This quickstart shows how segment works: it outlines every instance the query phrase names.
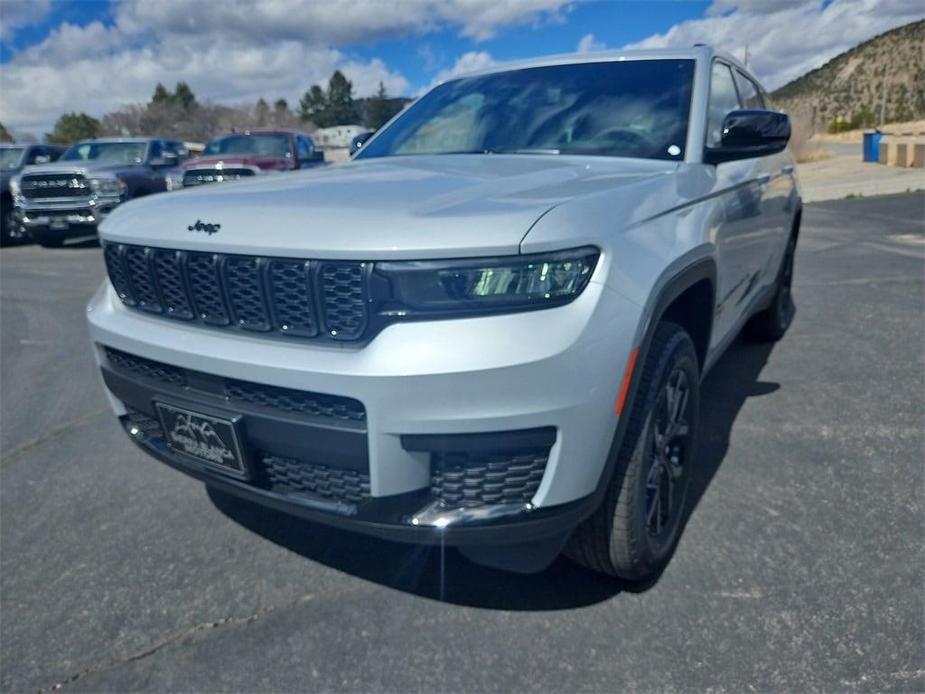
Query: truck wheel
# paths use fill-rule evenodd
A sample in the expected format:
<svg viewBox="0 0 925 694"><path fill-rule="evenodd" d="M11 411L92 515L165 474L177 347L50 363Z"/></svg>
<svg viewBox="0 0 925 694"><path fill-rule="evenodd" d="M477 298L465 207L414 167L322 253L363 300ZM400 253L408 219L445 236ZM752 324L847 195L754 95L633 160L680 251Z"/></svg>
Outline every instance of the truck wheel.
<svg viewBox="0 0 925 694"><path fill-rule="evenodd" d="M668 563L677 544L686 513L686 499L696 451L699 404L699 367L694 344L685 330L676 324L662 323L657 328L644 364L634 406L618 453L613 476L602 505L574 533L565 550L566 556L590 569L631 581L648 581L657 577Z"/></svg>
<svg viewBox="0 0 925 694"><path fill-rule="evenodd" d="M64 237L32 231L31 235L34 241L44 248L60 248L64 243Z"/></svg>
<svg viewBox="0 0 925 694"><path fill-rule="evenodd" d="M791 235L778 275L774 297L770 306L753 316L746 325L746 335L753 340L762 341L776 341L782 338L791 324L795 311L791 293L794 259L796 244L796 237Z"/></svg>

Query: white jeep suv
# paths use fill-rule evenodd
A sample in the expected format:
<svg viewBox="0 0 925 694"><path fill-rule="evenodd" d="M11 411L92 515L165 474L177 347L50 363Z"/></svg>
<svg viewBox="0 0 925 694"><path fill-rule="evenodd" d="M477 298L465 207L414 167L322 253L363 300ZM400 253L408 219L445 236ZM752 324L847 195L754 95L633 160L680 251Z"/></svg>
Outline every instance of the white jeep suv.
<svg viewBox="0 0 925 694"><path fill-rule="evenodd" d="M589 567L630 580L650 580L664 569L685 520L685 496L696 460L700 380L743 326L764 340L781 338L793 315L790 282L801 211L786 115L768 109L763 91L749 71L731 57L702 46L687 50L570 55L499 67L439 84L384 127L345 165L146 198L117 207L100 229L109 278L88 305L92 341L112 406L132 440L151 455L219 490L318 522L403 542L452 544L475 561L521 571L539 571L561 551Z"/></svg>

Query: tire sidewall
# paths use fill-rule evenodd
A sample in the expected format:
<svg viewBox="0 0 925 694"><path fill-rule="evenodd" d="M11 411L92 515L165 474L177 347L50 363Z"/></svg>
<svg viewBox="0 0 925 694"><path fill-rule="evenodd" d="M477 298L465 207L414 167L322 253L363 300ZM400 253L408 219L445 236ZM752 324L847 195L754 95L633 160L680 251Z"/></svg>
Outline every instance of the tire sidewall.
<svg viewBox="0 0 925 694"><path fill-rule="evenodd" d="M686 502L695 463L698 445L700 387L698 362L694 346L686 332L677 327L677 332L672 336L659 357L656 366L656 374L639 405L645 408L645 423L628 462L628 468L634 468L630 476L633 482L629 490L632 495L632 515L629 529L631 541L636 545L637 573L648 575L658 572L668 563L678 542L686 516ZM687 376L690 390L688 421L691 433L685 453L684 470L677 483L681 485L678 495L678 507L670 520L670 530L661 538L652 537L648 532L647 521L646 486L653 455L655 410L670 375L676 368L681 368Z"/></svg>

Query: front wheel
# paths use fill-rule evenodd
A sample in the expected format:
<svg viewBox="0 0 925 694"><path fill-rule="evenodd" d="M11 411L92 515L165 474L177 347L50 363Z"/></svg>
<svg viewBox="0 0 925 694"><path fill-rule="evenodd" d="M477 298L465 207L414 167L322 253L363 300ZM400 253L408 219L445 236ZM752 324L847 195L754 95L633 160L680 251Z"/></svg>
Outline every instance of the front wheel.
<svg viewBox="0 0 925 694"><path fill-rule="evenodd" d="M643 367L636 399L615 463L613 478L601 507L575 531L566 549L566 555L588 568L631 581L647 581L657 577L672 558L686 514L686 499L696 452L699 405L699 368L694 344L686 331L676 324L662 323L657 328Z"/></svg>

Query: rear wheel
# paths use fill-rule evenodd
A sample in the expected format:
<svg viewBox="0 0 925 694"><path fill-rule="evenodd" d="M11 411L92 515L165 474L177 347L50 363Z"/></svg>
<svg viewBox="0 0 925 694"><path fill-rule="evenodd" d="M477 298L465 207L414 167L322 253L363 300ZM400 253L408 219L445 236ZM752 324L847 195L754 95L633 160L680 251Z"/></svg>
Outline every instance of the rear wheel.
<svg viewBox="0 0 925 694"><path fill-rule="evenodd" d="M637 395L617 458L613 478L601 507L575 531L566 549L566 555L588 568L628 580L646 581L657 577L670 560L678 541L686 512L686 499L696 451L699 404L699 367L694 344L685 330L673 323L662 323L657 328L642 371Z"/></svg>
<svg viewBox="0 0 925 694"><path fill-rule="evenodd" d="M746 325L746 335L754 340L763 341L776 341L782 338L791 324L795 311L795 307L792 297L792 282L796 241L796 237L791 234L778 275L774 297L770 306L766 309L754 315Z"/></svg>

